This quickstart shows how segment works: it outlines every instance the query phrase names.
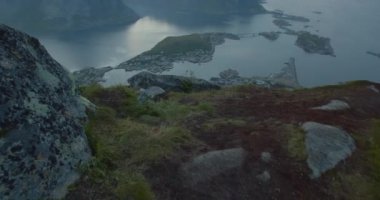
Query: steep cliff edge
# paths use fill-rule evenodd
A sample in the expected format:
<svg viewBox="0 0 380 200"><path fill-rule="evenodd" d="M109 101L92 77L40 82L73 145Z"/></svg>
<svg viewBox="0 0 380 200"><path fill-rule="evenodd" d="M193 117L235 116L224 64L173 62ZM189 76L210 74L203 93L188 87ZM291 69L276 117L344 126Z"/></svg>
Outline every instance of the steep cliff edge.
<svg viewBox="0 0 380 200"><path fill-rule="evenodd" d="M83 124L86 119L85 108L75 91L73 82L66 70L50 56L38 40L4 25L0 25L0 134L0 199L23 199L62 198L68 185L73 183L78 177L76 170L79 165L88 161L91 155L83 128Z"/></svg>

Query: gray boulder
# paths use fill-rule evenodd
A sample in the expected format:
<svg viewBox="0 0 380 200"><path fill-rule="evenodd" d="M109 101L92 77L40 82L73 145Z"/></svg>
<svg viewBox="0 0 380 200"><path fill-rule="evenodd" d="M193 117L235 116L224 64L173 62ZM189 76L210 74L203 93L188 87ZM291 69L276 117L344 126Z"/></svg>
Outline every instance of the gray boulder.
<svg viewBox="0 0 380 200"><path fill-rule="evenodd" d="M91 156L85 133L82 125L86 119L85 110L79 95L75 93L73 81L66 70L52 58L38 40L4 25L0 25L0 128L1 132L0 139L0 199L55 199L64 197L67 186L76 181L79 175L76 171L78 166L87 162Z"/></svg>
<svg viewBox="0 0 380 200"><path fill-rule="evenodd" d="M331 100L328 104L317 107L311 108L315 110L334 111L340 111L350 109L350 108L349 104L343 101L339 100Z"/></svg>
<svg viewBox="0 0 380 200"><path fill-rule="evenodd" d="M345 131L335 127L328 125L318 123L314 122L308 122L303 124L302 128L306 131L306 138L305 143L308 156L307 163L312 172L311 178L317 178L321 176L325 172L329 170L334 168L338 163L344 160L350 156L356 148L354 141L350 135Z"/></svg>
<svg viewBox="0 0 380 200"><path fill-rule="evenodd" d="M187 77L171 75L158 75L147 72L142 72L134 76L129 79L128 82L132 87L139 88L148 88L152 86L157 86L167 91L187 92L194 91L198 91L214 89L220 89L220 87L202 79L199 79Z"/></svg>
<svg viewBox="0 0 380 200"><path fill-rule="evenodd" d="M257 179L263 183L266 183L270 181L271 177L271 176L269 172L270 171L265 170L264 172L256 176Z"/></svg>
<svg viewBox="0 0 380 200"><path fill-rule="evenodd" d="M145 102L149 100L157 100L163 95L167 92L161 88L156 86L153 86L146 89L141 89L140 92L138 99L141 103Z"/></svg>
<svg viewBox="0 0 380 200"><path fill-rule="evenodd" d="M262 152L261 155L261 161L264 161L262 162L268 163L272 161L272 157L271 153L267 152Z"/></svg>
<svg viewBox="0 0 380 200"><path fill-rule="evenodd" d="M372 85L368 87L368 89L374 92L379 94L380 92L380 90L375 87L377 86Z"/></svg>
<svg viewBox="0 0 380 200"><path fill-rule="evenodd" d="M199 183L210 180L212 178L228 170L240 167L242 165L246 155L246 151L241 148L235 148L233 149L229 149L209 152L196 157L192 160L184 165L182 168L183 173L185 182L186 185L192 187Z"/></svg>

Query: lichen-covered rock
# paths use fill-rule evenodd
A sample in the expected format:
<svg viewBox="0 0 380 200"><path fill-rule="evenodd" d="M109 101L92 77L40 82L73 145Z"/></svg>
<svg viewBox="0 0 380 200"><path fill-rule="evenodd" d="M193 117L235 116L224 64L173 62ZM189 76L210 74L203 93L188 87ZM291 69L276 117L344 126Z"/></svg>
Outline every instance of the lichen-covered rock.
<svg viewBox="0 0 380 200"><path fill-rule="evenodd" d="M290 59L289 57L289 61L284 63L286 65L280 70L282 71L278 73L274 73L270 75L269 75L268 79L272 82L273 85L279 85L285 87L296 88L300 88L301 86L299 83L297 73L295 61L295 58L291 57Z"/></svg>
<svg viewBox="0 0 380 200"><path fill-rule="evenodd" d="M49 199L62 198L68 185L73 183L78 177L76 169L80 164L86 162L91 156L82 124L86 118L85 108L82 104L79 96L75 93L74 84L67 71L50 56L38 40L4 25L0 25L0 128L3 132L0 139L0 199Z"/></svg>
<svg viewBox="0 0 380 200"><path fill-rule="evenodd" d="M317 178L321 176L321 174L333 168L340 162L350 156L356 148L354 141L350 135L345 131L335 127L328 125L318 123L314 122L308 122L303 124L302 128L306 131L306 138L305 143L308 156L307 163L312 172L311 178Z"/></svg>

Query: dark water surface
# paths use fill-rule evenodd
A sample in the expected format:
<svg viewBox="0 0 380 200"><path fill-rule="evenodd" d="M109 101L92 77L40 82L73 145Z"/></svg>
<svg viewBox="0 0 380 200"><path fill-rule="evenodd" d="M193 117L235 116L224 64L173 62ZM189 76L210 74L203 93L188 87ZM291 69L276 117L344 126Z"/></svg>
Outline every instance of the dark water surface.
<svg viewBox="0 0 380 200"><path fill-rule="evenodd" d="M246 38L239 41L228 41L224 44L217 47L213 61L200 65L196 65L188 63L176 63L175 68L165 74L190 75L189 71L198 77L207 79L217 75L220 71L230 68L237 69L242 76L265 76L273 72L279 71L285 61L290 57L295 57L301 84L305 86L315 86L351 80L363 79L380 82L380 59L366 54L366 51L380 52L380 44L379 40L380 32L380 0L347 0L343 1L333 0L269 0L264 6L269 10L279 9L289 14L304 16L312 20L308 23L292 22L292 30L305 30L323 36L331 38L336 57L307 54L294 45L296 37L282 34L277 41L269 41L262 37ZM224 24L191 26L184 24L173 23L154 17L145 17L130 26L113 29L66 34L58 36L40 37L43 43L52 55L55 58L67 68L72 71L90 66L95 67L114 66L152 48L156 43L168 36L208 32L226 32L238 34L255 33L266 31L276 31L281 29L272 24L273 17L267 14L244 18L233 19ZM126 79L137 72L124 73L121 69L105 75L109 78L108 85L120 83L125 83ZM305 29L305 25L311 26Z"/></svg>

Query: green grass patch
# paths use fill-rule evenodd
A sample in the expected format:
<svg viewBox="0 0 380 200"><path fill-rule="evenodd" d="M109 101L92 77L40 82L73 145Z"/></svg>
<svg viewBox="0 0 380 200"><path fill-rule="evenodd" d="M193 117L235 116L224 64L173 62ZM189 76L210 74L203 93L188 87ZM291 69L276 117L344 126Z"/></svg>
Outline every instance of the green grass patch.
<svg viewBox="0 0 380 200"><path fill-rule="evenodd" d="M190 133L179 126L171 126L167 127L153 126L135 121L131 119L120 119L116 118L109 120L102 121L103 116L111 117L112 113L109 109L101 108L97 110L102 114L93 115L87 126L86 131L95 158L90 164L84 168L84 173L89 177L92 182L102 184L104 189L111 191L116 195L122 199L153 199L154 195L150 189L149 182L143 177L144 170L166 158L169 158L178 154L183 146L193 144L194 140Z"/></svg>
<svg viewBox="0 0 380 200"><path fill-rule="evenodd" d="M357 153L360 154L357 166L360 168L356 169L355 168L356 174L344 172L340 172L331 183L333 187L331 188L333 189L332 193L338 195L339 199L346 199L350 200L363 199L375 200L380 199L380 190L379 192L380 184L380 120L373 120L369 123L369 128L361 133L354 134L353 136L355 139L358 148Z"/></svg>
<svg viewBox="0 0 380 200"><path fill-rule="evenodd" d="M297 160L302 161L306 160L307 158L307 154L305 144L305 132L300 128L293 125L288 125L285 127L286 133L287 142L286 144L286 148L290 156L291 157Z"/></svg>
<svg viewBox="0 0 380 200"><path fill-rule="evenodd" d="M4 129L0 128L0 138L1 138L6 136L8 131L7 131Z"/></svg>
<svg viewBox="0 0 380 200"><path fill-rule="evenodd" d="M114 190L114 191L116 195L119 199L124 199L145 200L151 200L155 199L155 196L151 189L151 188L148 182L143 175L139 173L135 173L115 172L113 176L117 177L118 183L117 187Z"/></svg>
<svg viewBox="0 0 380 200"><path fill-rule="evenodd" d="M181 54L185 53L199 50L210 51L212 50L212 45L208 38L202 37L198 34L194 34L190 35L181 36L173 37L168 37L163 40L160 42L149 51L147 52L150 54L157 54L161 53L170 55L173 54Z"/></svg>
<svg viewBox="0 0 380 200"><path fill-rule="evenodd" d="M247 123L246 121L241 119L227 118L218 118L216 119L212 119L206 122L202 125L204 130L208 131L212 131L215 130L219 127L224 126L243 127L247 125Z"/></svg>
<svg viewBox="0 0 380 200"><path fill-rule="evenodd" d="M380 184L380 120L378 119L372 121L372 125L369 131L369 132L371 136L369 142L370 145L368 146L367 155L370 167L371 167L371 172L370 176L375 180L373 188L373 192L375 195L375 199L380 199L380 190L379 192Z"/></svg>
<svg viewBox="0 0 380 200"><path fill-rule="evenodd" d="M373 188L374 182L368 177L359 173L352 174L348 174L340 172L339 171L330 184L330 188L333 196L337 199L354 200L377 200L377 199L371 188Z"/></svg>
<svg viewBox="0 0 380 200"><path fill-rule="evenodd" d="M143 175L145 170L165 159L169 159L180 154L182 147L198 144L192 136L188 130L182 128L181 121L187 117L190 113L207 112L213 112L213 107L205 103L191 106L181 104L176 101L167 100L159 102L150 102L143 104L138 103L137 98L137 93L129 87L123 86L119 86L107 88L97 85L80 88L82 95L97 105L96 111L88 114L89 120L85 129L94 158L88 165L82 167L82 171L91 183L97 184L108 193L111 193L121 199L128 199L145 200L154 199L154 195L150 187L149 183ZM81 187L77 185L74 187Z"/></svg>
<svg viewBox="0 0 380 200"><path fill-rule="evenodd" d="M93 103L98 106L108 107L113 109L118 117L138 117L142 115L157 115L154 110L149 107L149 104L140 104L138 101L138 93L133 89L126 86L116 86L105 88L97 84L83 87L79 89L82 96L83 96L89 100Z"/></svg>

